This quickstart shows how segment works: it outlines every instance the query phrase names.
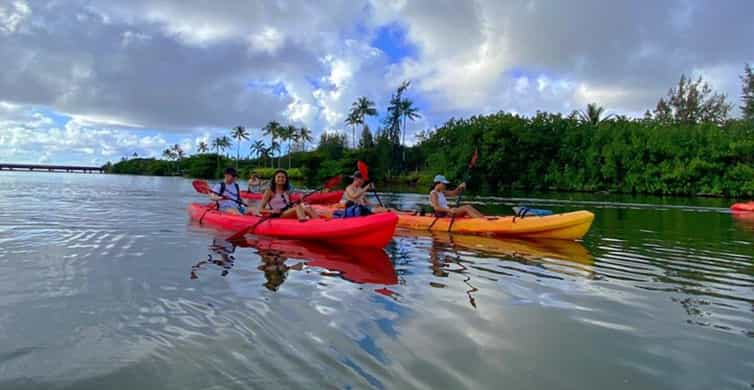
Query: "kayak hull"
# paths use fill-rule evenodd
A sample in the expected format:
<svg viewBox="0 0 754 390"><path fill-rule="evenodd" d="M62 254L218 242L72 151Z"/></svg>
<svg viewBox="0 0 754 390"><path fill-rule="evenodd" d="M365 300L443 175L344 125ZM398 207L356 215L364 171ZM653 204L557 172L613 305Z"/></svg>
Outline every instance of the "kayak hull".
<svg viewBox="0 0 754 390"><path fill-rule="evenodd" d="M330 244L363 247L383 248L391 240L399 218L391 213L378 214L369 216L344 219L320 219L303 222L293 219L272 218L262 221L262 217L247 215L234 215L220 212L214 209L212 205L193 203L188 206L188 212L191 218L199 223L227 230L237 231L251 227L258 224L251 234L290 239L325 242Z"/></svg>
<svg viewBox="0 0 754 390"><path fill-rule="evenodd" d="M754 212L754 201L750 201L752 202L747 202L737 203L733 204L730 208L732 211L753 212Z"/></svg>
<svg viewBox="0 0 754 390"><path fill-rule="evenodd" d="M339 202L342 199L343 193L342 189L337 191L313 193L305 198L305 203L314 204L330 204ZM264 194L260 193L256 193L245 191L241 191L240 196L245 199L254 200L261 200ZM296 202L306 195L301 193L293 193L291 196L291 201Z"/></svg>
<svg viewBox="0 0 754 390"><path fill-rule="evenodd" d="M511 217L457 218L452 225L452 233L475 234L484 234L509 237L549 239L577 240L582 238L589 230L594 219L594 214L584 210L573 212L540 216L529 216L522 218ZM450 226L451 218L438 218L436 222L434 216L420 216L408 214L399 214L398 227L417 230L448 231Z"/></svg>

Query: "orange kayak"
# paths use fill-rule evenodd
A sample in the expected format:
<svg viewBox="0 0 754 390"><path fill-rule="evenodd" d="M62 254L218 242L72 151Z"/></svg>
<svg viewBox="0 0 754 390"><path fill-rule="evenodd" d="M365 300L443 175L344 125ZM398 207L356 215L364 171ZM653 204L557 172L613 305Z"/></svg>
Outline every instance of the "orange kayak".
<svg viewBox="0 0 754 390"><path fill-rule="evenodd" d="M188 206L188 212L192 219L204 224L227 230L238 231L258 224L251 234L301 240L310 240L339 245L380 248L384 248L392 238L398 219L397 215L390 213L377 214L368 216L343 219L319 219L300 222L295 219L272 218L261 221L263 217L259 217L251 215L236 215L219 212L212 205L193 203Z"/></svg>
<svg viewBox="0 0 754 390"><path fill-rule="evenodd" d="M541 216L514 217L508 216L477 218L457 218L453 223L451 232L456 233L478 235L489 235L514 238L545 239L579 240L588 232L594 219L594 214L588 211L579 211ZM437 218L431 216L420 216L410 212L397 212L398 218L398 227L415 230L447 232L450 225L451 217ZM322 212L331 212L337 209L332 206L316 206L315 208Z"/></svg>
<svg viewBox="0 0 754 390"><path fill-rule="evenodd" d="M589 230L594 219L594 214L587 211L577 211L543 216L531 216L520 218L509 216L477 218L457 218L453 223L451 232L467 234L486 234L500 236L526 238L556 239L575 240L581 239ZM448 231L451 221L451 217L437 218L430 216L420 216L407 213L399 215L398 227L417 230Z"/></svg>

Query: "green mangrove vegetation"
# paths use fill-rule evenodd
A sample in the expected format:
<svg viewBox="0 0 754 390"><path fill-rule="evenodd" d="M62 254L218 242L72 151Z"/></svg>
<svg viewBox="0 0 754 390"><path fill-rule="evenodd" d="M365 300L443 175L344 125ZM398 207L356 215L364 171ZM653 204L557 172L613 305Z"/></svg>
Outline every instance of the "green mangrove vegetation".
<svg viewBox="0 0 754 390"><path fill-rule="evenodd" d="M741 116L730 118L734 108L725 95L714 92L704 80L682 76L674 87L640 118L606 114L604 108L590 103L584 111L567 114L539 112L531 117L503 112L449 120L441 127L420 132L414 145L406 145L406 125L421 115L407 95L410 84L405 81L393 94L380 127L373 134L364 118L380 115L375 104L366 97L360 97L353 104L344 124L351 130L321 134L315 147L308 150L313 141L310 129L271 122L262 128L263 139L249 139L249 132L240 125L228 134L197 146L197 155L186 156L178 144L165 150L161 159L130 158L104 167L111 173L160 175L180 175L205 178L218 178L223 167L234 164L245 178L253 172L268 178L277 166L290 169L291 176L315 184L335 175L353 172L357 160L364 160L370 166L370 175L382 182L400 182L423 185L439 172L455 179L463 177L474 149L478 149L479 158L469 181L469 188L489 193L511 190L601 191L665 195L754 196L754 70L747 64L742 75ZM228 151L235 152L235 159L227 155Z"/></svg>

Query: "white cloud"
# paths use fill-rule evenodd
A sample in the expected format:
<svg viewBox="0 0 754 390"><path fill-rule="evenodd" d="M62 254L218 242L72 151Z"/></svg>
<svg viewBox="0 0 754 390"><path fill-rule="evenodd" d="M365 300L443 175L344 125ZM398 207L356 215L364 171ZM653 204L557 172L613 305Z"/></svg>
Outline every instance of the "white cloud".
<svg viewBox="0 0 754 390"><path fill-rule="evenodd" d="M694 0L619 2L607 7L599 0L542 3L538 0L494 1L406 0L334 1L323 4L301 1L270 2L224 1L222 5L202 0L44 1L7 0L0 5L0 58L4 59L0 80L0 137L5 155L30 150L25 136L47 149L87 155L90 147L95 158L114 158L135 148L142 154L157 153L168 144L177 143L194 148L199 138L208 140L220 130L241 124L256 130L271 120L307 126L316 132L342 130L349 106L359 95L373 99L382 115L392 92L403 79L413 81L408 95L419 103L424 118L411 125L411 132L442 123L448 118L506 110L529 114L538 110L567 112L594 101L617 113L639 113L652 106L682 74L700 74L735 101L740 89L738 78L744 62L753 60L746 37L754 35L754 25L747 20L754 11L754 3L747 1L705 2ZM410 57L395 59L392 49L371 47L379 30L387 26L401 31L402 45L410 48ZM45 115L32 115L40 109L74 118L64 127ZM53 134L67 141L54 142L48 139ZM72 140L73 136L89 141L87 145Z"/></svg>
<svg viewBox="0 0 754 390"><path fill-rule="evenodd" d="M129 30L122 33L122 37L121 44L123 47L127 47L136 44L142 43L151 40L152 36L142 33Z"/></svg>
<svg viewBox="0 0 754 390"><path fill-rule="evenodd" d="M28 19L32 12L30 6L24 1L20 0L16 0L5 4L0 4L0 34L11 34L17 32L24 21Z"/></svg>
<svg viewBox="0 0 754 390"><path fill-rule="evenodd" d="M250 37L250 45L253 50L265 51L269 54L273 54L283 46L284 41L284 37L282 33L273 27L265 27L261 32L254 34Z"/></svg>

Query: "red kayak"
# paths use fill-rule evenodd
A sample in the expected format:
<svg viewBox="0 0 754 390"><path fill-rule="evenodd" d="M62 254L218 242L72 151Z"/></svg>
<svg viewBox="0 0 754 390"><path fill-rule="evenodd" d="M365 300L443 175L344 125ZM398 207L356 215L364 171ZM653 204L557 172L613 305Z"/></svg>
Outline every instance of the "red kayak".
<svg viewBox="0 0 754 390"><path fill-rule="evenodd" d="M733 204L730 208L731 210L736 211L754 212L754 201L750 201L750 202L741 203L737 203Z"/></svg>
<svg viewBox="0 0 754 390"><path fill-rule="evenodd" d="M250 246L261 252L274 252L287 258L304 260L309 267L316 267L338 272L341 278L356 283L366 283L388 285L394 285L398 282L394 267L383 249L367 248L330 247L317 243L302 241L267 239L250 239L238 243L242 247Z"/></svg>
<svg viewBox="0 0 754 390"><path fill-rule="evenodd" d="M271 218L260 223L250 234L261 235L290 239L319 241L331 244L351 246L381 248L385 247L392 237L398 221L397 215L390 213L385 213L367 216L342 219L320 219L303 222L293 219ZM191 203L188 208L188 212L192 219L204 224L227 230L238 231L256 225L263 218L250 215L235 215L222 213L214 209L214 204L205 204Z"/></svg>
<svg viewBox="0 0 754 390"><path fill-rule="evenodd" d="M305 203L314 204L330 204L339 202L343 195L343 190L337 190L339 191L324 192L320 192L312 194L306 197ZM245 199L256 200L261 200L263 195L262 193L256 193L244 191L241 191L240 196ZM291 201L294 202L299 201L301 197L307 195L300 193L293 193L291 196Z"/></svg>

